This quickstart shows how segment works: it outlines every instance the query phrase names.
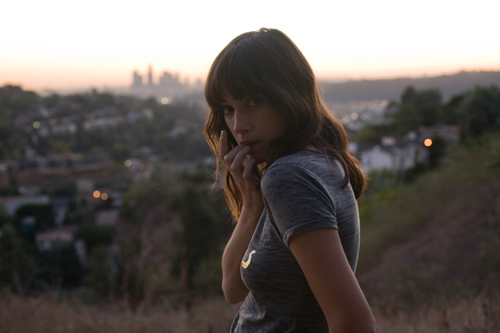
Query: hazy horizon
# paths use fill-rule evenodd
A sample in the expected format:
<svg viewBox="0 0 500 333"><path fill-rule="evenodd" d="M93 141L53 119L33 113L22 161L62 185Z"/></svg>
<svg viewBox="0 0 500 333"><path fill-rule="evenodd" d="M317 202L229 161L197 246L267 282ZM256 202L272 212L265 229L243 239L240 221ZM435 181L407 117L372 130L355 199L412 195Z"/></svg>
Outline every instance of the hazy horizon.
<svg viewBox="0 0 500 333"><path fill-rule="evenodd" d="M15 84L31 90L56 90L129 86L132 82L132 72L136 70L146 77L148 64L152 66L156 78L164 71L178 74L181 80L203 80L214 58L230 40L241 33L264 27L280 29L292 38L308 59L319 80L350 80L449 75L462 71L500 71L500 44L496 35L495 16L500 5L486 0L477 0L473 6L447 0L438 2L424 0L413 6L393 0L328 3L312 0L305 6L282 1L270 2L259 0L244 4L223 0L207 2L194 0L171 4L145 0L139 4L119 2L114 0L91 0L79 6L59 0L38 1L28 0L23 2L9 2L4 5L5 16L0 23L0 29L5 32L0 38L0 85Z"/></svg>
<svg viewBox="0 0 500 333"><path fill-rule="evenodd" d="M500 68L496 69L462 69L450 72L438 72L431 74L426 73L419 75L397 75L377 76L375 75L371 77L367 76L338 78L333 77L317 76L317 80L325 82L340 83L352 81L369 80L385 80L411 78L414 79L434 77L444 76L458 74L461 72L500 72ZM129 89L132 85L132 72L131 70L129 79L126 83L112 85L108 84L98 85L93 84L87 85L80 84L70 85L65 85L58 87L43 87L33 88L25 85L19 82L0 82L0 86L9 85L15 85L20 86L25 90L30 90L40 92L54 92L59 93L85 91L90 89L105 90L112 90ZM188 78L187 83L185 77L180 72L171 71L172 74L179 74L181 79L184 78L181 82L185 84L194 84L197 78ZM144 87L147 87L147 70L139 73L143 75ZM158 72L155 78L155 83L158 84ZM205 78L198 78L202 80Z"/></svg>

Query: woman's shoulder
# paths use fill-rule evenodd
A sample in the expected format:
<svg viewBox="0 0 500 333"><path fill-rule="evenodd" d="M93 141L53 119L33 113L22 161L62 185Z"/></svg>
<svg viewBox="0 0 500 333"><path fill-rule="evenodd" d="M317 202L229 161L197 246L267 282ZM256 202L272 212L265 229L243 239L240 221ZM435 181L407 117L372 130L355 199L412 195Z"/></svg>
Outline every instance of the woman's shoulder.
<svg viewBox="0 0 500 333"><path fill-rule="evenodd" d="M335 158L317 150L304 149L278 159L268 168L264 174L263 179L271 179L277 182L283 180L283 178L308 177L319 178L329 175L330 177L335 174L343 177L343 171L339 163Z"/></svg>
<svg viewBox="0 0 500 333"><path fill-rule="evenodd" d="M306 164L313 160L320 158L323 159L328 157L321 152L317 150L303 149L288 155L283 156L278 159L272 164L270 168L276 167L285 164Z"/></svg>
<svg viewBox="0 0 500 333"><path fill-rule="evenodd" d="M276 160L268 169L268 171L274 169L292 168L309 170L311 171L319 169L327 169L331 172L333 167L333 169L341 168L339 163L335 157L328 155L322 151L309 149L303 149L291 154L282 157Z"/></svg>

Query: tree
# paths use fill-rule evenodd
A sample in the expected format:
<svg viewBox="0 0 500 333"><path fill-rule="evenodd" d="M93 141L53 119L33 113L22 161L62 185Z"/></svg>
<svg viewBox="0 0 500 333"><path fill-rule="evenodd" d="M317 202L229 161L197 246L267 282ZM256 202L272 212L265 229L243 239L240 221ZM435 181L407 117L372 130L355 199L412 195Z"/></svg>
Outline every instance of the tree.
<svg viewBox="0 0 500 333"><path fill-rule="evenodd" d="M458 124L460 120L460 115L458 111L459 107L463 100L466 94L462 93L457 95L452 96L448 102L444 105L441 111L441 115L440 119L442 124Z"/></svg>
<svg viewBox="0 0 500 333"><path fill-rule="evenodd" d="M217 252L217 247L219 240L220 228L211 206L208 202L208 195L202 191L194 184L188 183L184 188L177 201L176 207L180 214L182 225L182 230L179 238L178 251L174 272L179 278L179 282L181 290L190 290L193 286L193 279L201 262Z"/></svg>
<svg viewBox="0 0 500 333"><path fill-rule="evenodd" d="M424 126L432 126L440 123L440 119L442 104L442 97L440 91L436 89L426 89L428 90L423 90L418 93L417 96L416 102L418 106L423 127Z"/></svg>
<svg viewBox="0 0 500 333"><path fill-rule="evenodd" d="M18 294L23 295L27 294L34 282L36 270L36 266L34 258L27 249L23 240L17 233L12 224L9 223L3 226L2 234L0 238L0 283L9 287Z"/></svg>
<svg viewBox="0 0 500 333"><path fill-rule="evenodd" d="M436 136L432 138L432 144L427 148L429 153L428 157L428 161L430 168L438 166L439 163L442 157L445 155L446 151L447 145L444 139L439 136Z"/></svg>
<svg viewBox="0 0 500 333"><path fill-rule="evenodd" d="M14 220L14 224L17 228L23 238L33 243L35 239L35 235L38 231L42 231L52 227L54 227L54 214L52 205L48 204L27 204L18 208L15 213ZM28 217L34 217L34 223L25 223L24 219Z"/></svg>
<svg viewBox="0 0 500 333"><path fill-rule="evenodd" d="M89 263L89 271L84 280L84 284L100 299L105 299L113 295L114 289L116 286L116 282L113 275L113 271L109 256L108 255L108 247L103 245L99 245L91 251Z"/></svg>
<svg viewBox="0 0 500 333"><path fill-rule="evenodd" d="M116 254L116 262L117 266L116 281L119 286L119 294L123 299L124 303L132 311L139 311L147 305L157 295L165 288L165 281L171 278L169 268L174 250L173 231L177 226L178 219L174 218L170 208L170 191L177 187L174 175L169 173L168 168L161 168L164 172L153 172L150 181L134 185L124 196L124 207L121 211L117 227L116 241L119 249Z"/></svg>
<svg viewBox="0 0 500 333"><path fill-rule="evenodd" d="M399 134L404 134L421 126L431 126L440 123L441 110L442 106L441 99L442 99L441 94L438 89L430 89L417 91L412 87L408 87L403 93L401 97L401 102L393 116L393 122Z"/></svg>
<svg viewBox="0 0 500 333"><path fill-rule="evenodd" d="M90 222L84 222L79 228L76 237L82 239L85 243L89 252L92 252L93 249L102 246L107 246L111 244L116 230L114 226L110 225L98 225L94 223Z"/></svg>
<svg viewBox="0 0 500 333"><path fill-rule="evenodd" d="M458 108L458 111L462 117L461 135L462 139L473 138L478 137L486 131L497 129L499 127L500 113L500 89L495 86L491 86L487 87L477 87L466 95Z"/></svg>
<svg viewBox="0 0 500 333"><path fill-rule="evenodd" d="M35 92L31 91L27 91L23 90L21 86L11 85L6 85L0 88L0 110L5 109L11 109L17 112L25 112L33 110L36 107L40 100L40 98Z"/></svg>
<svg viewBox="0 0 500 333"><path fill-rule="evenodd" d="M39 275L42 280L50 286L59 287L74 287L80 284L83 273L83 268L73 243L65 246L60 247L40 252L38 256Z"/></svg>
<svg viewBox="0 0 500 333"><path fill-rule="evenodd" d="M7 213L3 207L3 206L0 205L0 231L2 227L2 226L8 224L6 223L10 223L12 220L11 216Z"/></svg>

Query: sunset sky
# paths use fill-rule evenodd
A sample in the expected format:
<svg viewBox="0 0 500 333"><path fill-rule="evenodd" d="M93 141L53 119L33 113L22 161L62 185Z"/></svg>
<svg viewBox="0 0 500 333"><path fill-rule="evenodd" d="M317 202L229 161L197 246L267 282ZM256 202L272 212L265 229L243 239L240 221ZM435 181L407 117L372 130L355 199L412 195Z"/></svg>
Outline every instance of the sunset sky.
<svg viewBox="0 0 500 333"><path fill-rule="evenodd" d="M91 0L77 2L57 0L17 0L2 3L0 15L0 85L8 83L21 85L26 89L58 89L94 87L130 86L133 69L145 74L150 63L157 77L164 70L179 74L182 79L204 79L212 60L231 39L240 33L264 27L278 28L291 37L309 60L318 77L324 79L350 79L449 74L464 70L500 70L500 39L498 20L500 2L492 0L458 1L428 0L413 2L391 0L369 1L316 1L277 1L269 0L237 1L183 0L171 1L145 0L137 1Z"/></svg>

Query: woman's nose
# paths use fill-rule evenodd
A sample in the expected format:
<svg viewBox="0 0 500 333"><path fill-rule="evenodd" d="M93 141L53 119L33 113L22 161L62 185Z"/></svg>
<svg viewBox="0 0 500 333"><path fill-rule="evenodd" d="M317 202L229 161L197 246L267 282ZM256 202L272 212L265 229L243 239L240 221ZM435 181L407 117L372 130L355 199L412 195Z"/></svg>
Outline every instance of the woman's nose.
<svg viewBox="0 0 500 333"><path fill-rule="evenodd" d="M238 133L242 133L248 131L250 128L250 123L248 117L242 112L235 111L234 115L233 130L234 132Z"/></svg>

